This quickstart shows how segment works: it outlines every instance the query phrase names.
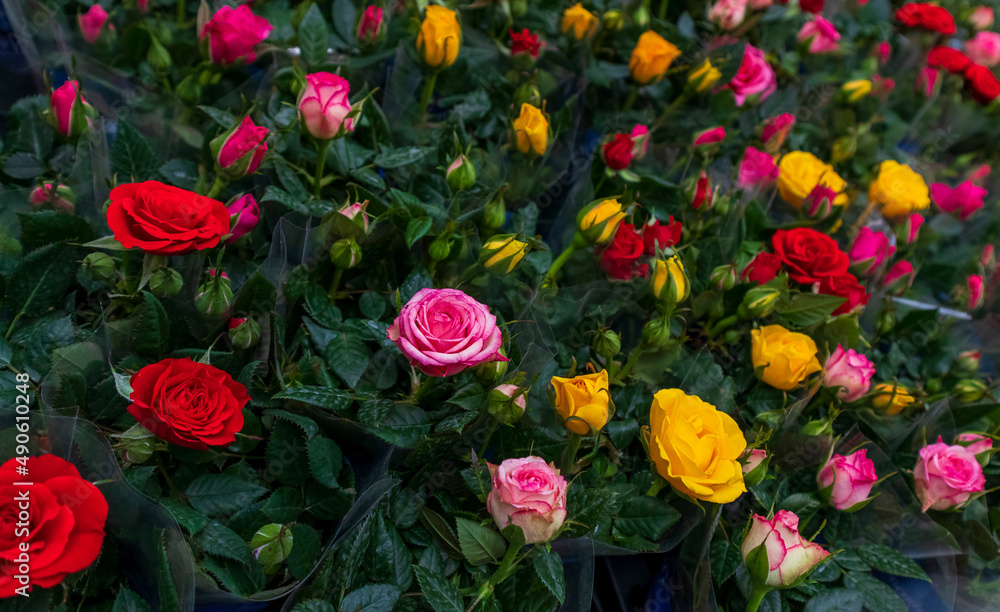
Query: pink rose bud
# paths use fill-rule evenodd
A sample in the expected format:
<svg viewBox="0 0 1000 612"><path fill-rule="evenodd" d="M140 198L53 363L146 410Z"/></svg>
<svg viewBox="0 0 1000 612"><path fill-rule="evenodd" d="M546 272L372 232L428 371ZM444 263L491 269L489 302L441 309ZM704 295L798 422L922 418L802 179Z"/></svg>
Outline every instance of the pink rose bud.
<svg viewBox="0 0 1000 612"><path fill-rule="evenodd" d="M819 15L814 15L813 19L805 23L800 30L797 37L798 42L807 43L807 51L811 54L818 54L834 52L839 49L839 41L841 36L836 30L832 23Z"/></svg>
<svg viewBox="0 0 1000 612"><path fill-rule="evenodd" d="M707 210L711 209L714 198L714 194L712 190L711 181L703 169L695 183L694 188L691 192L691 199L692 207L697 210L703 208Z"/></svg>
<svg viewBox="0 0 1000 612"><path fill-rule="evenodd" d="M224 67L238 62L251 63L256 60L255 46L265 40L273 28L267 19L255 15L247 5L243 4L234 9L225 5L216 12L199 33L199 40L208 39L209 60Z"/></svg>
<svg viewBox="0 0 1000 612"><path fill-rule="evenodd" d="M918 238L920 228L924 221L924 217L918 213L913 213L903 219L894 229L898 242L908 245L913 243Z"/></svg>
<svg viewBox="0 0 1000 612"><path fill-rule="evenodd" d="M991 450L993 446L993 441L990 437L975 433L961 433L955 437L954 444L963 446L975 455L978 456Z"/></svg>
<svg viewBox="0 0 1000 612"><path fill-rule="evenodd" d="M956 359L955 367L960 372L971 374L978 372L981 360L981 352L973 350L960 353Z"/></svg>
<svg viewBox="0 0 1000 612"><path fill-rule="evenodd" d="M978 274L968 275L966 286L966 310L971 311L976 310L982 306L985 298L984 283L984 277Z"/></svg>
<svg viewBox="0 0 1000 612"><path fill-rule="evenodd" d="M968 179L970 180L975 184L980 185L991 172L991 165L984 163L977 167L969 174Z"/></svg>
<svg viewBox="0 0 1000 612"><path fill-rule="evenodd" d="M266 127L256 126L249 116L224 133L211 141L210 145L218 170L224 173L229 179L234 180L255 172L258 168L268 149L266 141L269 131Z"/></svg>
<svg viewBox="0 0 1000 612"><path fill-rule="evenodd" d="M912 283L915 275L915 271L911 263L905 261L900 261L893 265L884 278L883 283L888 293L892 295L901 295Z"/></svg>
<svg viewBox="0 0 1000 612"><path fill-rule="evenodd" d="M872 230L868 227L862 227L854 241L848 254L852 271L859 276L868 276L875 273L894 254L896 249L889 244L889 238L882 232Z"/></svg>
<svg viewBox="0 0 1000 612"><path fill-rule="evenodd" d="M505 395L505 396L513 398L513 404L517 406L523 414L526 409L526 394L521 393L521 394L515 396L518 392L520 388L514 384L502 384L495 387L495 390Z"/></svg>
<svg viewBox="0 0 1000 612"><path fill-rule="evenodd" d="M742 467L742 471L744 475L748 474L760 465L767 457L767 451L763 449L750 449L744 455L744 462Z"/></svg>
<svg viewBox="0 0 1000 612"><path fill-rule="evenodd" d="M502 335L495 318L485 306L458 289L437 289L423 288L408 301L387 331L389 339L396 344L410 363L429 376L439 377L450 376L481 363L509 360L501 354Z"/></svg>
<svg viewBox="0 0 1000 612"><path fill-rule="evenodd" d="M259 207L254 197L250 194L245 194L227 207L230 215L230 234L225 240L226 244L231 244L250 232L258 223L260 218Z"/></svg>
<svg viewBox="0 0 1000 612"><path fill-rule="evenodd" d="M795 116L789 113L784 114L771 118L765 121L762 134L762 140L765 150L773 154L779 150L785 139L788 133L795 123Z"/></svg>
<svg viewBox="0 0 1000 612"><path fill-rule="evenodd" d="M751 517L750 526L740 550L745 563L752 550L764 545L767 559L767 575L758 577L769 587L787 587L809 572L830 554L822 547L803 538L798 531L799 520L796 514L786 510L779 510L771 520L756 514Z"/></svg>
<svg viewBox="0 0 1000 612"><path fill-rule="evenodd" d="M745 17L747 0L717 0L710 9L709 14L709 19L714 23L724 30L733 30L742 23Z"/></svg>
<svg viewBox="0 0 1000 612"><path fill-rule="evenodd" d="M348 97L350 86L348 81L342 77L328 72L320 72L306 75L306 85L300 93L297 104L300 120L309 134L320 140L327 140L342 136L346 133L354 130L355 120L346 116L352 111Z"/></svg>
<svg viewBox="0 0 1000 612"><path fill-rule="evenodd" d="M894 79L887 77L882 77L879 75L873 75L871 79L872 83L872 89L871 94L872 96L885 101L894 89L895 85Z"/></svg>
<svg viewBox="0 0 1000 612"><path fill-rule="evenodd" d="M385 28L385 23L383 19L383 9L373 5L366 8L358 24L356 35L356 40L359 46L369 46L377 42L381 38Z"/></svg>
<svg viewBox="0 0 1000 612"><path fill-rule="evenodd" d="M96 42L101 35L104 25L109 17L107 13L99 4L95 4L86 12L78 15L78 24L81 32L84 38L87 42L92 44Z"/></svg>
<svg viewBox="0 0 1000 612"><path fill-rule="evenodd" d="M937 442L923 447L919 452L919 457L914 470L914 476L917 494L922 502L922 511L926 513L927 509L944 510L958 506L968 501L972 494L980 492L984 489L985 481L983 470L972 450L960 445L946 445L939 436Z"/></svg>
<svg viewBox="0 0 1000 612"><path fill-rule="evenodd" d="M875 366L865 355L858 353L852 349L845 350L842 345L838 345L836 349L826 361L823 370L823 385L829 388L839 388L837 392L838 397L844 401L851 402L858 400L869 391L872 377L875 372Z"/></svg>
<svg viewBox="0 0 1000 612"><path fill-rule="evenodd" d="M566 481L552 463L547 463L541 458L531 456L504 460L499 466L487 463L492 479L492 488L486 500L489 511L500 530L514 524L521 527L524 533L526 543L530 544L546 542L553 537L566 519Z"/></svg>
<svg viewBox="0 0 1000 612"><path fill-rule="evenodd" d="M876 47L875 53L878 61L879 65L884 65L889 61L891 52L891 45L887 42L880 42Z"/></svg>
<svg viewBox="0 0 1000 612"><path fill-rule="evenodd" d="M936 92L941 79L941 73L938 69L929 67L924 67L918 74L915 85L917 90L923 93L925 97L932 97Z"/></svg>
<svg viewBox="0 0 1000 612"><path fill-rule="evenodd" d="M838 510L850 510L855 506L867 501L873 487L878 480L874 464L871 459L867 458L867 449L862 449L846 456L834 454L820 471L817 477L817 482L821 490L829 489L829 503Z"/></svg>
<svg viewBox="0 0 1000 612"><path fill-rule="evenodd" d="M933 183L930 187L931 196L938 208L945 212L958 215L959 219L964 221L976 211L984 206L983 198L987 195L987 190L974 184L971 180L968 180L953 188L943 183Z"/></svg>
<svg viewBox="0 0 1000 612"><path fill-rule="evenodd" d="M370 224L370 219L368 214L365 210L368 204L367 199L366 202L350 204L337 211L342 215L353 221L357 225L367 234Z"/></svg>
<svg viewBox="0 0 1000 612"><path fill-rule="evenodd" d="M76 197L72 190L61 184L46 183L35 188L29 196L29 201L32 205L37 207L46 206L72 214L74 210L75 201Z"/></svg>
<svg viewBox="0 0 1000 612"><path fill-rule="evenodd" d="M779 170L771 154L752 147L747 147L739 169L738 178L738 186L743 189L750 188L765 188L771 185L779 176Z"/></svg>
<svg viewBox="0 0 1000 612"><path fill-rule="evenodd" d="M137 0L137 7L139 11L144 13L149 11L149 0Z"/></svg>
<svg viewBox="0 0 1000 612"><path fill-rule="evenodd" d="M732 90L737 106L743 107L749 97L757 101L762 101L775 92L777 87L775 72L768 62L764 51L748 44L745 48L741 63L736 75L722 88Z"/></svg>
<svg viewBox="0 0 1000 612"><path fill-rule="evenodd" d="M965 52L973 62L986 66L991 67L1000 62L1000 33L989 31L981 31L965 44Z"/></svg>
<svg viewBox="0 0 1000 612"><path fill-rule="evenodd" d="M803 201L802 209L808 217L818 219L825 219L832 213L833 203L837 196L837 192L821 183L817 183Z"/></svg>
<svg viewBox="0 0 1000 612"><path fill-rule="evenodd" d="M79 83L69 79L53 92L50 99L50 108L49 117L55 128L60 135L70 139L78 137L89 125L87 114L92 109L80 93Z"/></svg>
<svg viewBox="0 0 1000 612"><path fill-rule="evenodd" d="M632 154L632 159L642 159L646 154L649 137L649 131L647 126L642 124L636 124L630 134L633 145Z"/></svg>
<svg viewBox="0 0 1000 612"><path fill-rule="evenodd" d="M696 134L693 144L697 147L707 145L716 144L725 140L726 132L723 126L719 126L717 127L702 131Z"/></svg>
<svg viewBox="0 0 1000 612"><path fill-rule="evenodd" d="M968 19L969 23L977 30L985 30L990 28L994 22L994 9L986 6L977 6L971 13Z"/></svg>
<svg viewBox="0 0 1000 612"><path fill-rule="evenodd" d="M995 246L991 244L988 244L984 246L980 259L979 264L981 268L988 271L992 271L996 266Z"/></svg>

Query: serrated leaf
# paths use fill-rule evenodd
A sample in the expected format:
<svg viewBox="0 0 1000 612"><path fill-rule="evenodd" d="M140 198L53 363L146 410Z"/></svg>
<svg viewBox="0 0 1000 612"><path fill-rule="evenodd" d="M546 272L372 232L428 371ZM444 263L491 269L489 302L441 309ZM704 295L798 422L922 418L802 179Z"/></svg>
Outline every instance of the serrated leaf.
<svg viewBox="0 0 1000 612"><path fill-rule="evenodd" d="M190 483L185 492L191 506L207 515L229 514L236 511L251 503L268 491L266 488L246 481L235 476L219 474L205 474L196 478Z"/></svg>
<svg viewBox="0 0 1000 612"><path fill-rule="evenodd" d="M319 430L318 424L311 418L289 412L284 410L276 409L267 409L264 414L269 415L286 420L296 425L306 434L307 438L311 438L317 434Z"/></svg>
<svg viewBox="0 0 1000 612"><path fill-rule="evenodd" d="M151 612L150 606L135 593L122 585L119 589L111 610L111 612Z"/></svg>
<svg viewBox="0 0 1000 612"><path fill-rule="evenodd" d="M356 22L356 17L354 3L350 0L334 0L331 15L336 34L343 42L345 47L349 49L354 46L354 25Z"/></svg>
<svg viewBox="0 0 1000 612"><path fill-rule="evenodd" d="M339 612L391 612L399 598L401 594L399 589L392 585L386 584L372 584L353 591L345 596Z"/></svg>
<svg viewBox="0 0 1000 612"><path fill-rule="evenodd" d="M414 565L413 569L424 596L435 612L464 612L463 599L458 589L440 573L432 571L420 565Z"/></svg>
<svg viewBox="0 0 1000 612"><path fill-rule="evenodd" d="M638 537L655 542L664 536L667 530L677 522L681 516L679 512L661 500L646 496L638 496L627 500L615 520L612 529L614 535L621 538Z"/></svg>
<svg viewBox="0 0 1000 612"><path fill-rule="evenodd" d="M362 313L370 319L377 320L384 314L387 305L385 299L381 294L371 291L367 291L360 296L359 305Z"/></svg>
<svg viewBox="0 0 1000 612"><path fill-rule="evenodd" d="M319 483L331 488L340 488L338 477L343 465L343 458L340 448L333 440L322 437L315 437L308 442L307 446L310 468L314 477Z"/></svg>
<svg viewBox="0 0 1000 612"><path fill-rule="evenodd" d="M130 383L131 376L127 376L113 371L113 374L116 390L120 396L127 400L131 401L131 395L133 391L132 387Z"/></svg>
<svg viewBox="0 0 1000 612"><path fill-rule="evenodd" d="M183 159L173 159L167 161L159 167L159 172L166 183L184 189L193 190L198 180L198 166L194 161Z"/></svg>
<svg viewBox="0 0 1000 612"><path fill-rule="evenodd" d="M460 548L467 561L473 565L484 565L488 563L499 564L506 550L506 545L502 536L491 528L460 517L456 521L457 532Z"/></svg>
<svg viewBox="0 0 1000 612"><path fill-rule="evenodd" d="M371 357L371 353L364 341L355 334L342 333L329 342L325 350L325 357L327 362L336 374L345 382L348 387L355 387L367 368Z"/></svg>
<svg viewBox="0 0 1000 612"><path fill-rule="evenodd" d="M281 487L274 491L260 510L271 520L275 522L284 524L296 521L303 510L303 500L300 491L292 487Z"/></svg>
<svg viewBox="0 0 1000 612"><path fill-rule="evenodd" d="M418 147L413 146L390 149L385 149L374 158L373 164L378 167L385 169L393 169L417 163L423 160L434 149L427 147Z"/></svg>
<svg viewBox="0 0 1000 612"><path fill-rule="evenodd" d="M119 182L140 182L154 177L159 165L156 153L146 138L135 128L127 123L119 122L114 142L110 149L110 156L113 172L119 173Z"/></svg>
<svg viewBox="0 0 1000 612"><path fill-rule="evenodd" d="M132 347L138 352L155 356L160 356L168 349L170 337L170 323L168 315L160 302L152 293L143 292L143 304L136 314L136 324L133 329L132 342Z"/></svg>
<svg viewBox="0 0 1000 612"><path fill-rule="evenodd" d="M175 585L165 541L166 535L166 530L161 530L152 534L155 540L154 545L156 553L154 561L157 591L159 598L159 608L161 612L180 612L181 608L180 601Z"/></svg>
<svg viewBox="0 0 1000 612"><path fill-rule="evenodd" d="M41 211L32 213L17 213L21 229L21 244L27 252L52 243L60 242L84 243L93 239L94 233L90 226L85 220L62 211Z"/></svg>
<svg viewBox="0 0 1000 612"><path fill-rule="evenodd" d="M290 526L293 538L294 545L286 561L286 566L293 577L299 580L305 579L312 571L322 549L322 539L318 531L306 524L297 523Z"/></svg>
<svg viewBox="0 0 1000 612"><path fill-rule="evenodd" d="M861 612L863 605L863 597L861 593L850 589L842 588L835 588L819 594L811 598L806 604L804 608L804 612ZM882 608L877 608L881 612Z"/></svg>
<svg viewBox="0 0 1000 612"><path fill-rule="evenodd" d="M432 220L427 217L420 217L409 220L405 233L405 240L408 247L412 248L415 243L426 235L431 228L432 224Z"/></svg>
<svg viewBox="0 0 1000 612"><path fill-rule="evenodd" d="M861 559L871 567L890 574L922 580L930 582L930 579L924 570L915 562L896 550L887 546L878 544L869 544L857 548L857 552Z"/></svg>
<svg viewBox="0 0 1000 612"><path fill-rule="evenodd" d="M845 575L844 583L847 588L860 592L864 599L864 604L867 609L882 612L908 612L909 608L894 590L885 583L868 573L862 572L849 572Z"/></svg>
<svg viewBox="0 0 1000 612"><path fill-rule="evenodd" d="M227 130L235 125L240 120L234 115L227 111L213 107L204 105L197 107L204 112L216 123L225 130Z"/></svg>
<svg viewBox="0 0 1000 612"><path fill-rule="evenodd" d="M235 532L218 521L211 521L201 530L196 538L204 551L210 554L227 558L243 563L248 564L252 562L252 557L246 542Z"/></svg>
<svg viewBox="0 0 1000 612"><path fill-rule="evenodd" d="M292 400L334 411L343 411L349 408L354 399L347 392L318 386L293 386L286 389L273 396L273 399L285 399Z"/></svg>
<svg viewBox="0 0 1000 612"><path fill-rule="evenodd" d="M725 539L720 538L712 541L710 548L710 562L712 573L712 577L716 584L720 585L724 582L736 571L740 564L741 560L741 551L735 544Z"/></svg>
<svg viewBox="0 0 1000 612"><path fill-rule="evenodd" d="M559 555L555 552L539 546L532 551L532 560L535 571L545 586L561 604L565 599L565 585L562 561Z"/></svg>
<svg viewBox="0 0 1000 612"><path fill-rule="evenodd" d="M3 167L3 171L6 175L16 179L30 179L44 174L45 168L42 162L33 154L29 153L19 152L9 156L4 163Z"/></svg>
<svg viewBox="0 0 1000 612"><path fill-rule="evenodd" d="M312 67L318 66L326 62L329 39L329 30L326 22L318 6L313 4L302 18L298 28L298 39L303 59Z"/></svg>
<svg viewBox="0 0 1000 612"><path fill-rule="evenodd" d="M292 610L292 612L336 612L336 609L332 603L322 600L315 599L304 601L296 605Z"/></svg>
<svg viewBox="0 0 1000 612"><path fill-rule="evenodd" d="M6 305L16 314L20 311L25 316L33 317L38 316L61 304L75 278L78 249L67 245L58 243L37 249L25 257L15 271L6 280Z"/></svg>
<svg viewBox="0 0 1000 612"><path fill-rule="evenodd" d="M804 327L818 324L828 319L839 306L844 303L844 298L839 296L807 293L798 293L789 299L779 301L775 310L779 320L786 324Z"/></svg>

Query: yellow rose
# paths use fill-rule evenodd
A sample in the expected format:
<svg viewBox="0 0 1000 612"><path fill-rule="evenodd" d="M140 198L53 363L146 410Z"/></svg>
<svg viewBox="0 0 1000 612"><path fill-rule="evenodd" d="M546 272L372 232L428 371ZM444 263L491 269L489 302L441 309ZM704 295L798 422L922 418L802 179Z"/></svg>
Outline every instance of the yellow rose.
<svg viewBox="0 0 1000 612"><path fill-rule="evenodd" d="M694 87L695 91L700 93L705 91L712 87L721 77L721 72L711 64L709 60L705 59L703 63L697 68L689 73L688 78L688 83Z"/></svg>
<svg viewBox="0 0 1000 612"><path fill-rule="evenodd" d="M916 401L907 388L897 384L891 383L880 383L874 386L873 392L872 403L873 407L881 413L890 416L899 414L902 410Z"/></svg>
<svg viewBox="0 0 1000 612"><path fill-rule="evenodd" d="M662 78L670 66L673 60L681 54L679 49L654 31L647 31L641 35L631 55L629 66L630 74L635 81L643 85L654 83Z"/></svg>
<svg viewBox="0 0 1000 612"><path fill-rule="evenodd" d="M484 267L493 271L506 274L514 270L529 250L529 246L526 242L519 240L516 234L495 235L484 243L480 255L480 261Z"/></svg>
<svg viewBox="0 0 1000 612"><path fill-rule="evenodd" d="M867 80L856 80L845 83L842 87L842 91L847 95L847 102L855 102L865 97L871 92L873 85L871 81Z"/></svg>
<svg viewBox="0 0 1000 612"><path fill-rule="evenodd" d="M869 201L881 204L883 216L890 219L902 217L914 212L928 208L930 204L929 190L923 178L907 165L891 160L886 160L880 165L877 178L869 187Z"/></svg>
<svg viewBox="0 0 1000 612"><path fill-rule="evenodd" d="M513 123L516 139L516 146L521 153L528 154L532 151L538 155L542 155L546 152L549 127L549 123L543 112L533 105L525 103L521 106L519 117L515 119Z"/></svg>
<svg viewBox="0 0 1000 612"><path fill-rule="evenodd" d="M817 357L817 348L815 342L807 335L790 331L779 325L771 325L758 329L752 330L752 361L755 369L764 368L761 377L764 382L777 389L788 390L792 389L810 375L822 369Z"/></svg>
<svg viewBox="0 0 1000 612"><path fill-rule="evenodd" d="M673 256L665 260L656 259L650 285L653 297L657 299L672 300L676 303L682 301L688 297L689 287L688 280L682 263L678 256Z"/></svg>
<svg viewBox="0 0 1000 612"><path fill-rule="evenodd" d="M601 201L597 201L585 207L577 216L577 226L582 236L590 243L602 244L612 240L618 225L626 215L617 199L610 198Z"/></svg>
<svg viewBox="0 0 1000 612"><path fill-rule="evenodd" d="M792 151L783 156L779 162L778 188L782 198L797 210L801 209L803 201L817 185L821 184L838 193L833 202L834 206L846 206L849 201L848 196L844 193L846 186L846 182L830 165L823 162L810 153L802 151Z"/></svg>
<svg viewBox="0 0 1000 612"><path fill-rule="evenodd" d="M565 421L564 426L571 432L582 435L590 434L591 427L599 431L607 422L609 414L609 378L605 369L599 373L577 376L572 378L552 377L551 382L556 394L555 408Z"/></svg>
<svg viewBox="0 0 1000 612"><path fill-rule="evenodd" d="M438 5L429 5L426 10L425 18L421 24L417 39L417 48L426 64L435 68L444 68L452 65L456 59L459 51L461 40L461 30L454 11Z"/></svg>
<svg viewBox="0 0 1000 612"><path fill-rule="evenodd" d="M714 503L727 503L733 501L746 491L740 458L746 447L746 441L739 427L732 417L695 396L688 395L677 389L667 389L656 392L651 406L648 445L649 453L657 472L679 492L696 499Z"/></svg>
<svg viewBox="0 0 1000 612"><path fill-rule="evenodd" d="M599 23L598 18L592 13L583 7L581 3L577 3L564 11L561 24L561 31L569 35L576 40L580 40L592 36L597 30Z"/></svg>

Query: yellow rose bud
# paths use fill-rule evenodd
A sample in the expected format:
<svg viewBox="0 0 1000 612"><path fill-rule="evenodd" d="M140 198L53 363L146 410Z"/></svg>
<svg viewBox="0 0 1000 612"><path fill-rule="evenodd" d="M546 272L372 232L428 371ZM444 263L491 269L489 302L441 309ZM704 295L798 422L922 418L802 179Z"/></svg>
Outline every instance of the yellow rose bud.
<svg viewBox="0 0 1000 612"><path fill-rule="evenodd" d="M764 382L777 389L788 390L792 389L810 375L822 369L817 357L817 348L815 342L807 335L790 331L779 325L771 325L758 329L752 330L752 361L756 370L764 369L759 375Z"/></svg>
<svg viewBox="0 0 1000 612"><path fill-rule="evenodd" d="M595 201L581 210L577 217L577 226L581 234L588 243L604 244L612 239L619 223L623 220L626 215L617 199L610 198L599 201Z"/></svg>
<svg viewBox="0 0 1000 612"><path fill-rule="evenodd" d="M444 68L452 65L457 58L461 42L461 30L454 11L439 5L431 5L426 8L425 18L421 24L417 39L417 48L424 62L434 68Z"/></svg>
<svg viewBox="0 0 1000 612"><path fill-rule="evenodd" d="M899 218L929 207L930 203L930 196L928 187L923 178L907 165L891 160L886 160L880 166L876 180L869 187L869 200L881 205L883 215L890 219Z"/></svg>
<svg viewBox="0 0 1000 612"><path fill-rule="evenodd" d="M902 410L916 401L907 388L897 384L891 383L879 383L873 388L872 406L881 413L890 416L899 414Z"/></svg>
<svg viewBox="0 0 1000 612"><path fill-rule="evenodd" d="M605 369L599 373L577 376L572 378L552 377L551 384L555 391L555 409L564 420L564 426L571 432L582 435L590 434L591 429L600 430L608 421L610 396L609 389L609 378Z"/></svg>
<svg viewBox="0 0 1000 612"><path fill-rule="evenodd" d="M682 301L688 297L690 288L682 262L678 256L673 256L665 260L656 259L650 284L651 292L654 298L670 306Z"/></svg>
<svg viewBox="0 0 1000 612"><path fill-rule="evenodd" d="M561 24L561 31L578 41L592 36L597 31L599 24L598 18L592 13L583 7L581 3L577 3L564 11Z"/></svg>
<svg viewBox="0 0 1000 612"><path fill-rule="evenodd" d="M667 389L656 392L651 406L648 445L649 453L657 472L677 491L695 499L715 503L727 503L733 501L746 491L743 472L739 459L747 446L744 436L734 419L698 397L685 394L680 389Z"/></svg>
<svg viewBox="0 0 1000 612"><path fill-rule="evenodd" d="M721 72L711 64L709 60L705 59L703 63L697 68L689 73L688 78L688 83L699 93L703 92L711 88L721 77Z"/></svg>
<svg viewBox="0 0 1000 612"><path fill-rule="evenodd" d="M540 109L530 104L521 104L520 114L513 122L517 148L521 153L526 154L533 152L539 156L546 152L549 127L549 122Z"/></svg>
<svg viewBox="0 0 1000 612"><path fill-rule="evenodd" d="M832 204L836 206L846 206L849 202L848 196L844 192L846 188L846 182L830 165L823 162L810 153L802 151L792 151L782 157L779 163L778 189L781 196L785 201L796 209L801 209L804 200L817 185L823 185L838 193Z"/></svg>
<svg viewBox="0 0 1000 612"><path fill-rule="evenodd" d="M529 246L526 242L519 240L516 234L506 234L494 236L485 242L480 253L480 263L489 270L503 274L507 274L511 272L517 267L529 250Z"/></svg>
<svg viewBox="0 0 1000 612"><path fill-rule="evenodd" d="M856 80L845 83L842 87L842 91L847 95L847 101L853 103L869 95L872 89L872 82L868 80Z"/></svg>
<svg viewBox="0 0 1000 612"><path fill-rule="evenodd" d="M624 14L619 10L609 10L602 15L602 22L605 28L610 31L616 31L621 30L624 26Z"/></svg>
<svg viewBox="0 0 1000 612"><path fill-rule="evenodd" d="M668 70L673 60L681 54L679 49L654 31L647 31L641 35L631 55L629 66L630 74L635 81L643 85L647 85L659 81Z"/></svg>

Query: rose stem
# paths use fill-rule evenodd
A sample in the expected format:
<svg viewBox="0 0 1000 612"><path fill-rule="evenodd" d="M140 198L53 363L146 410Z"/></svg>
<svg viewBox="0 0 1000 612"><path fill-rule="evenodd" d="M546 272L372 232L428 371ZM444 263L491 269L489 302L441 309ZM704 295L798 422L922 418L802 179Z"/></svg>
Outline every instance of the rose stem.
<svg viewBox="0 0 1000 612"><path fill-rule="evenodd" d="M332 305L335 301L337 292L341 278L343 273L343 269L339 267L335 268L334 276L329 289L328 294L328 298Z"/></svg>
<svg viewBox="0 0 1000 612"><path fill-rule="evenodd" d="M328 141L324 139L325 140L317 140L317 157L316 172L314 180L314 194L316 199L321 198L321 190L322 184L321 180L323 175L328 145Z"/></svg>
<svg viewBox="0 0 1000 612"><path fill-rule="evenodd" d="M565 448L561 460L561 475L569 475L575 463L576 455L582 440L582 436L579 434L573 433L569 442Z"/></svg>
<svg viewBox="0 0 1000 612"><path fill-rule="evenodd" d="M638 84L632 84L628 97L625 103L623 108L623 112L627 112L631 110L636 99L638 91Z"/></svg>
<svg viewBox="0 0 1000 612"><path fill-rule="evenodd" d="M575 238L574 240L557 258L551 265L545 277L545 285L554 285L556 275L569 258L577 249Z"/></svg>
<svg viewBox="0 0 1000 612"><path fill-rule="evenodd" d="M218 174L215 178L212 186L209 191L206 195L207 198L214 199L222 190L225 187L226 181L222 174Z"/></svg>
<svg viewBox="0 0 1000 612"><path fill-rule="evenodd" d="M437 72L435 69L426 79L422 95L420 105L422 117L426 117L427 112L431 98L432 98L437 76Z"/></svg>

